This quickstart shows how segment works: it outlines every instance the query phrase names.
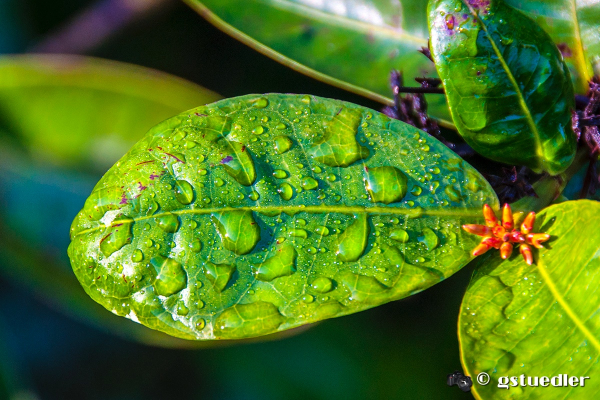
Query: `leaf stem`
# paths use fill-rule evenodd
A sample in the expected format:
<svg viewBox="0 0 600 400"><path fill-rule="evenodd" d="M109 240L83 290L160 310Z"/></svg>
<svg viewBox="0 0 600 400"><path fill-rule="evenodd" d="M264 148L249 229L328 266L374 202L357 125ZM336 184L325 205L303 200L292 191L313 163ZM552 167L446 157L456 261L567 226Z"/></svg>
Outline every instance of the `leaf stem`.
<svg viewBox="0 0 600 400"><path fill-rule="evenodd" d="M560 196L571 178L584 166L589 162L589 150L584 147L580 147L577 152L574 160L566 171L558 175L554 176L546 175L533 184L533 188L538 197L527 196L510 205L515 211L526 212L533 211L538 212L548 206Z"/></svg>

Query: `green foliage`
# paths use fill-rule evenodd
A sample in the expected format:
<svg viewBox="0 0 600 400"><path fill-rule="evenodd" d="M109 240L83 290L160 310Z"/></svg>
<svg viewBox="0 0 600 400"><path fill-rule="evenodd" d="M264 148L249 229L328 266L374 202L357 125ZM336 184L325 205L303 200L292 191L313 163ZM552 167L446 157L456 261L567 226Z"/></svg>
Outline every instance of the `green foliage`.
<svg viewBox="0 0 600 400"><path fill-rule="evenodd" d="M68 242L69 221L78 211L93 185L120 156L140 138L147 129L168 117L196 105L213 101L220 96L191 83L157 71L132 65L78 56L28 55L0 57L0 110L3 122L0 131L0 183L0 237L0 269L3 278L27 288L65 313L107 331L145 343L169 347L191 347L189 343L115 317L90 300L71 271L65 252Z"/></svg>
<svg viewBox="0 0 600 400"><path fill-rule="evenodd" d="M284 64L317 79L380 101L391 97L388 79L391 69L403 70L408 85L414 85L413 77L436 76L435 66L417 51L427 46L428 30L425 2L421 0L405 0L392 2L388 0L371 0L320 2L301 0L268 1L218 0L185 0L188 4L216 26L250 46ZM585 94L589 88L587 84L594 72L600 74L600 32L597 25L600 14L600 4L596 2L576 2L565 0L538 1L534 0L507 0L508 4L521 10L538 23L561 49L569 67L577 94ZM450 118L445 100L440 96L427 96L430 113L444 123Z"/></svg>
<svg viewBox="0 0 600 400"><path fill-rule="evenodd" d="M546 171L554 175L564 171L574 160L577 139L571 127L571 117L574 110L574 93L568 70L558 50L544 31L520 12L506 5L500 0L466 3L461 0L434 0L429 3L431 47L438 72L444 85L454 122L460 134L476 151L488 158L510 164L525 165L538 172ZM469 4L484 4L475 7Z"/></svg>
<svg viewBox="0 0 600 400"><path fill-rule="evenodd" d="M594 74L600 74L600 29L598 29L598 21L600 21L600 3L596 1L548 0L541 1L529 0L506 0L507 4L519 9L541 26L552 38L561 51L570 70L577 93L584 94L588 91L588 83Z"/></svg>
<svg viewBox="0 0 600 400"><path fill-rule="evenodd" d="M258 336L363 310L416 293L453 274L468 262L475 239L459 229L463 223L481 221L481 206L486 202L498 208L497 199L486 181L471 167L436 140L406 124L353 104L310 96L273 94L229 99L189 111L157 125L102 177L73 223L69 253L75 273L90 296L111 311L167 333L187 339L235 339Z"/></svg>
<svg viewBox="0 0 600 400"><path fill-rule="evenodd" d="M417 51L428 44L426 8L422 0L406 0L393 2L388 0L368 0L327 2L313 2L298 0L249 0L185 0L189 5L218 27L248 45L290 67L315 78L382 102L390 101L391 93L389 82L390 71L398 69L403 71L408 85L415 85L413 78L436 74L434 64ZM442 95L427 96L430 112L438 118L448 120L450 116L446 102Z"/></svg>
<svg viewBox="0 0 600 400"><path fill-rule="evenodd" d="M86 164L104 172L138 137L157 123L192 106L218 100L220 96L192 83L173 76L133 65L86 57L55 55L22 55L0 57L0 105L5 124L14 140L24 143L43 160L59 166L72 167Z"/></svg>
<svg viewBox="0 0 600 400"><path fill-rule="evenodd" d="M598 370L597 358L600 351L600 322L597 317L600 303L599 282L600 259L598 255L597 227L600 223L600 202L581 200L550 206L538 215L534 230L552 235L545 249L535 251L535 264L529 267L517 253L504 262L498 257L490 257L476 270L463 301L459 323L459 333L463 363L469 376L475 376L481 372L489 373L492 382L487 386L474 385L475 397L489 399L522 398L562 399L567 397L580 398L596 398L600 390L600 382L593 379ZM497 383L499 376L553 376L560 373L572 376L589 376L584 388L524 387L512 387L508 390L498 389Z"/></svg>

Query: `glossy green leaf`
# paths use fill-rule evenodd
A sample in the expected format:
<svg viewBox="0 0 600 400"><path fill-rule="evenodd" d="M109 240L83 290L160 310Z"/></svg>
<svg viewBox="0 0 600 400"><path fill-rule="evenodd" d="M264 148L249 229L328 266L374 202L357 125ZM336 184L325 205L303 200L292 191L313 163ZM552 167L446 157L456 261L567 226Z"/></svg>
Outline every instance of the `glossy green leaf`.
<svg viewBox="0 0 600 400"><path fill-rule="evenodd" d="M197 108L157 125L116 164L97 185L72 225L69 253L75 273L90 296L111 311L151 327L187 339L234 339L257 336L363 310L416 293L453 274L471 259L469 252L477 241L459 229L462 223L480 221L483 202L497 206L497 198L485 180L471 167L435 139L406 124L353 104L307 95L246 95ZM186 181L194 193L181 202L178 188ZM111 240L110 251L103 251L104 242Z"/></svg>
<svg viewBox="0 0 600 400"><path fill-rule="evenodd" d="M428 36L426 9L423 1L407 0L400 1L378 0L339 1L307 0L185 0L189 5L216 26L248 45L291 68L328 83L382 102L391 101L392 94L389 82L390 72L395 69L404 72L407 85L417 86L414 77L436 76L435 65L417 50L427 46ZM438 118L448 120L450 116L444 97L439 95L427 96L430 112Z"/></svg>
<svg viewBox="0 0 600 400"><path fill-rule="evenodd" d="M519 9L538 23L552 38L559 47L569 67L575 86L576 92L583 94L588 91L588 82L594 74L600 74L600 29L598 25L600 18L600 0L577 1L571 0L505 0L508 4Z"/></svg>
<svg viewBox="0 0 600 400"><path fill-rule="evenodd" d="M0 238L0 272L2 278L27 289L62 312L99 328L143 343L168 347L190 347L190 343L143 327L112 315L90 300L73 274L65 251L69 243L68 230L69 224L94 185L106 170L152 126L168 117L199 104L213 101L219 96L182 79L153 70L132 65L87 57L44 55L0 56Z"/></svg>
<svg viewBox="0 0 600 400"><path fill-rule="evenodd" d="M571 128L571 118L574 107L573 87L568 70L558 50L549 37L540 27L520 12L508 6L501 0L482 1L468 0L432 0L429 4L429 13L432 51L438 72L443 82L454 122L460 134L479 153L494 160L517 165L525 165L538 172L545 171L555 175L565 170L574 159L577 140Z"/></svg>
<svg viewBox="0 0 600 400"><path fill-rule="evenodd" d="M393 69L403 70L410 85L413 77L436 74L433 65L416 50L427 45L428 31L425 1L419 0L360 0L356 1L290 0L251 1L231 0L185 0L189 5L216 26L257 50L294 69L323 81L380 101L390 100L391 96L388 80L389 72ZM600 15L600 1L538 0L507 0L507 3L523 11L545 29L561 49L569 66L577 93L587 93L587 83L594 71L600 74L600 31L597 25ZM427 96L431 114L446 121L450 118L445 101L441 96Z"/></svg>
<svg viewBox="0 0 600 400"><path fill-rule="evenodd" d="M474 383L473 389L476 399L536 399L597 398L600 392L600 381L595 378L600 369L597 361L600 354L600 320L598 316L600 308L600 258L597 228L600 223L600 202L581 200L550 206L538 214L534 232L546 232L552 236L543 249L534 251L534 265L528 266L517 252L508 260L502 261L496 252L477 269L463 300L459 322L459 332L463 365L467 374L474 377L483 372L491 375L491 383L485 387ZM552 377L561 374L578 377L588 376L584 387L512 387L501 389L497 387L500 376L516 376L518 380L522 374L532 377Z"/></svg>

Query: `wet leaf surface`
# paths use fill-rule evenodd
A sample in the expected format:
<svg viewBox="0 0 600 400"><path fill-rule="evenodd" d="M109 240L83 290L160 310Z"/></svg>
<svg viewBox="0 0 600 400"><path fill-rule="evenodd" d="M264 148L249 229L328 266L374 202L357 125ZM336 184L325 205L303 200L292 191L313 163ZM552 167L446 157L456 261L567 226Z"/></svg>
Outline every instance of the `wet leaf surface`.
<svg viewBox="0 0 600 400"><path fill-rule="evenodd" d="M73 223L69 251L74 271L89 295L112 312L176 336L189 339L235 339L259 336L362 310L416 293L453 274L471 259L469 252L476 242L459 228L462 223L481 221L481 207L485 201L497 207L497 200L487 183L476 171L439 142L412 127L365 108L343 102L302 95L248 95L197 108L157 125L102 177ZM192 187L187 196L181 197L181 186ZM103 242L110 241L110 253L101 251Z"/></svg>
<svg viewBox="0 0 600 400"><path fill-rule="evenodd" d="M600 323L598 316L600 300L598 280L600 276L600 256L596 237L597 227L600 222L600 203L587 200L571 201L548 207L538 215L534 230L550 234L551 238L543 249L534 251L534 265L528 266L516 251L509 260L503 261L494 253L476 270L463 301L459 322L459 335L461 343L461 354L466 374L474 377L482 371L491 375L491 383L486 386L474 384L473 389L476 398L491 399L504 399L511 398L534 399L596 398L600 390L600 382L594 379L598 370ZM590 376L583 387L512 387L507 390L498 388L498 379L502 376L521 376L521 373L531 377L554 376L567 373L570 377Z"/></svg>
<svg viewBox="0 0 600 400"><path fill-rule="evenodd" d="M576 139L571 126L571 118L574 107L573 88L568 69L555 45L543 30L523 14L500 1L435 0L429 3L429 13L432 53L445 89L454 122L460 134L479 153L494 160L515 165L525 165L538 172L543 171L557 175L569 166L575 155Z"/></svg>

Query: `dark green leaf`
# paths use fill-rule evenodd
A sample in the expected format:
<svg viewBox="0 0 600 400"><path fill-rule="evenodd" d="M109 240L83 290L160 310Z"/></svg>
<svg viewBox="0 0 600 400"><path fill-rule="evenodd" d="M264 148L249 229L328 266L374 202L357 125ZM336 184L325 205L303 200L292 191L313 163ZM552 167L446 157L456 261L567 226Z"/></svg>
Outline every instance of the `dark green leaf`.
<svg viewBox="0 0 600 400"><path fill-rule="evenodd" d="M171 347L190 347L189 343L129 322L105 312L103 308L90 301L70 269L65 250L69 242L67 231L71 220L93 186L107 169L152 126L172 115L199 104L214 101L218 95L176 77L141 67L86 57L70 56L29 55L0 57L0 191L0 272L3 278L24 287L65 313L97 327L148 344Z"/></svg>
<svg viewBox="0 0 600 400"><path fill-rule="evenodd" d="M391 101L392 94L389 82L390 72L395 69L403 71L408 86L419 86L413 78L436 75L434 64L417 50L427 46L428 36L426 9L423 1L408 0L398 1L380 0L334 1L284 0L185 0L188 4L216 26L250 46L291 68L328 83L382 102ZM438 118L449 120L448 108L444 97L440 95L427 96L430 112Z"/></svg>
<svg viewBox="0 0 600 400"><path fill-rule="evenodd" d="M467 0L432 0L429 4L431 46L437 69L443 82L454 122L460 134L479 153L489 158L510 164L525 165L538 172L546 171L554 175L564 171L575 157L576 139L571 126L571 117L574 110L574 93L568 70L558 50L549 37L540 27L520 12L498 0L485 1Z"/></svg>
<svg viewBox="0 0 600 400"><path fill-rule="evenodd" d="M436 140L406 124L367 109L343 102L302 95L249 95L194 109L157 125L110 170L97 185L72 225L69 253L75 273L90 296L111 311L176 336L191 339L234 339L262 335L370 308L420 291L455 273L471 259L469 252L477 242L459 228L463 223L481 221L481 207L485 201L497 207L497 199L486 181L471 167Z"/></svg>
<svg viewBox="0 0 600 400"><path fill-rule="evenodd" d="M600 258L597 228L600 224L600 203L586 200L568 202L548 207L537 216L534 232L545 232L552 236L543 249L534 251L534 265L528 266L517 252L508 260L502 261L496 252L475 273L463 301L459 323L462 359L465 373L473 377L482 372L489 373L492 382L486 386L474 385L473 390L477 399L525 398L562 399L569 398L597 398L600 391L600 381L595 378L599 370L597 360L600 353L600 321L597 314L600 309ZM584 388L546 387L511 387L507 390L498 388L498 378L504 376L519 376L523 374L531 377L554 376L560 374L579 377L589 376Z"/></svg>
<svg viewBox="0 0 600 400"><path fill-rule="evenodd" d="M569 67L575 86L576 92L583 94L588 90L588 82L594 74L600 74L600 30L597 25L600 20L600 2L596 1L550 0L539 1L531 0L507 0L508 4L521 10L534 20L549 34L560 49Z"/></svg>

